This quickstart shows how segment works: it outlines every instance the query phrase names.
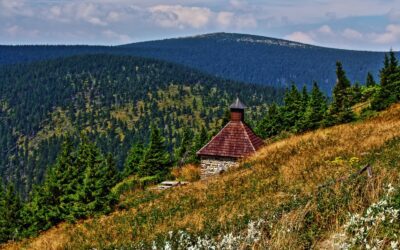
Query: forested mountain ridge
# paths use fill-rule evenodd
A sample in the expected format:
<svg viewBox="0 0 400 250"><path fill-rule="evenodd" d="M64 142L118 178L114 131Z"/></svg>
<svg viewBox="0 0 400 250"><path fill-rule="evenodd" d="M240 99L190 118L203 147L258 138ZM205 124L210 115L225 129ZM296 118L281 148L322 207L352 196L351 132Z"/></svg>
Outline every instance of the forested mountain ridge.
<svg viewBox="0 0 400 250"><path fill-rule="evenodd" d="M330 94L337 78L331 69L335 67L336 61L341 61L346 69L349 79L353 82L365 83L368 71L377 77L385 54L380 52L355 51L320 47L279 39L244 34L216 33L190 37L178 38L136 43L112 47L100 46L0 46L0 64L5 64L34 61L80 54L87 54L106 53L124 55L132 55L160 59L188 66L224 78L251 83L283 87L287 87L293 82L299 87L306 85L311 89L313 81L317 81L324 92Z"/></svg>
<svg viewBox="0 0 400 250"><path fill-rule="evenodd" d="M33 184L41 181L47 167L53 163L60 149L61 142L67 137L78 138L81 132L98 145L102 151L111 153L121 168L128 150L134 142L143 142L148 139L150 123L161 127L170 151L179 142L183 129L188 128L197 133L202 127L206 128L210 135L222 125L225 110L236 95L242 96L249 108L248 120L257 120L263 113L267 104L275 101L281 102L284 90L236 82L210 76L189 68L161 61L125 56L102 55L87 55L19 65L8 65L0 67L0 171L3 178L15 183L21 193L26 193Z"/></svg>

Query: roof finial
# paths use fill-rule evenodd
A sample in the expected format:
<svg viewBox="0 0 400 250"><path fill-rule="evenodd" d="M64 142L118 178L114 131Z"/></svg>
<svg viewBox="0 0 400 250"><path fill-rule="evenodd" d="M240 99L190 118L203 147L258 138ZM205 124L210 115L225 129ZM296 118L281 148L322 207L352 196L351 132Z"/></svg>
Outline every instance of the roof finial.
<svg viewBox="0 0 400 250"><path fill-rule="evenodd" d="M246 107L239 99L238 94L236 99L230 106L231 109L245 109Z"/></svg>

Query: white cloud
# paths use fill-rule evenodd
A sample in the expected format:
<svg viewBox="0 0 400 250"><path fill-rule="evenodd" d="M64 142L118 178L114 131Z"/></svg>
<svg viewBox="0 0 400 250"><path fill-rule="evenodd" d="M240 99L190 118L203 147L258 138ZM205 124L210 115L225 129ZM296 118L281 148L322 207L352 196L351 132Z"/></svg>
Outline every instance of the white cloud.
<svg viewBox="0 0 400 250"><path fill-rule="evenodd" d="M320 27L317 31L322 34L328 35L332 35L334 34L330 26L326 25L324 25Z"/></svg>
<svg viewBox="0 0 400 250"><path fill-rule="evenodd" d="M0 0L0 17L1 15L8 16L33 16L34 12L29 8L24 0Z"/></svg>
<svg viewBox="0 0 400 250"><path fill-rule="evenodd" d="M374 39L374 42L381 44L394 45L392 44L400 42L400 25L392 24L391 24L387 26L384 33L378 34L375 33L371 35Z"/></svg>
<svg viewBox="0 0 400 250"><path fill-rule="evenodd" d="M128 35L124 34L120 34L111 30L104 30L102 33L106 38L112 42L123 43L133 42L132 41L133 39Z"/></svg>
<svg viewBox="0 0 400 250"><path fill-rule="evenodd" d="M315 42L311 36L312 35L302 32L299 31L295 32L286 36L285 35L285 39L292 40L290 41L295 41L308 44L315 44Z"/></svg>
<svg viewBox="0 0 400 250"><path fill-rule="evenodd" d="M215 12L208 8L196 7L187 7L179 5L158 5L148 8L152 19L158 26L169 28L178 28L182 29L187 28L193 28L198 29L212 26L213 24L223 28L234 28L238 29L247 28L253 28L257 26L257 20L251 15L238 15L233 12L225 11Z"/></svg>
<svg viewBox="0 0 400 250"><path fill-rule="evenodd" d="M342 33L343 37L344 37L350 40L361 40L363 38L363 34L356 30L350 28L346 28Z"/></svg>
<svg viewBox="0 0 400 250"><path fill-rule="evenodd" d="M207 8L193 7L186 7L179 5L157 5L148 9L152 15L153 20L160 26L169 28L173 27L184 28L188 27L195 28L201 28L205 26L209 23L212 16L211 10Z"/></svg>
<svg viewBox="0 0 400 250"><path fill-rule="evenodd" d="M109 24L105 21L107 13L101 9L100 5L92 3L68 3L61 5L54 5L47 9L43 9L43 17L50 19L54 21L65 22L76 22L83 21L93 25L100 26L105 26Z"/></svg>
<svg viewBox="0 0 400 250"><path fill-rule="evenodd" d="M221 12L217 14L217 18L216 19L218 23L221 27L226 27L230 26L235 17L234 13L230 12Z"/></svg>
<svg viewBox="0 0 400 250"><path fill-rule="evenodd" d="M39 31L37 30L26 29L21 27L17 25L13 25L5 28L4 31L10 36L15 37L22 36L26 37L26 36L30 37L34 37L39 35Z"/></svg>

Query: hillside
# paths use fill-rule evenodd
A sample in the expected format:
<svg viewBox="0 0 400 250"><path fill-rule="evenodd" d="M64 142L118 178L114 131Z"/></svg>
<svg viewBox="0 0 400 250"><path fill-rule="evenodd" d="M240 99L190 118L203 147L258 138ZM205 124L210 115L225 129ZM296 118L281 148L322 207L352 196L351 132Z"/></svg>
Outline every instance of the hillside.
<svg viewBox="0 0 400 250"><path fill-rule="evenodd" d="M210 34L188 37L136 43L112 47L92 46L0 46L0 64L7 64L23 62L27 62L74 55L104 53L141 56L151 58L155 58L184 65L221 77L244 82L283 87L288 87L293 80L300 88L305 84L311 88L313 80L317 81L326 94L330 94L336 79L333 69L337 60L341 61L351 81L364 83L368 72L371 71L376 78L383 61L384 53L335 49L308 45L274 38L242 34L220 33Z"/></svg>
<svg viewBox="0 0 400 250"><path fill-rule="evenodd" d="M129 192L120 197L119 210L109 215L82 221L75 225L64 223L44 233L38 237L21 243L6 245L5 249L27 248L32 249L127 249L131 248L148 249L152 246L159 247L186 248L190 246L204 247L221 246L227 248L290 249L328 248L339 245L348 247L365 248L367 243L381 249L396 246L400 230L398 220L400 193L399 165L400 135L400 105L397 104L367 120L333 127L295 136L269 144L252 157L242 162L241 167L215 178L190 184L189 186L160 192L150 190ZM365 174L354 174L368 163L374 171L371 179Z"/></svg>
<svg viewBox="0 0 400 250"><path fill-rule="evenodd" d="M102 54L73 57L19 65L8 65L0 68L0 171L2 178L16 183L19 191L26 195L32 185L41 181L47 166L53 163L60 149L61 142L67 137L78 138L81 133L85 134L99 146L103 152L111 152L121 168L127 152L134 142L147 142L149 134L149 127L152 122L163 129L163 134L167 139L167 145L170 152L176 146L184 129L189 128L196 134L203 126L211 136L222 124L225 110L236 95L243 96L250 109L249 121L259 118L265 110L264 106L268 103L282 100L283 90L270 87L265 87L236 82L210 76L189 68L155 60L124 56L116 56Z"/></svg>

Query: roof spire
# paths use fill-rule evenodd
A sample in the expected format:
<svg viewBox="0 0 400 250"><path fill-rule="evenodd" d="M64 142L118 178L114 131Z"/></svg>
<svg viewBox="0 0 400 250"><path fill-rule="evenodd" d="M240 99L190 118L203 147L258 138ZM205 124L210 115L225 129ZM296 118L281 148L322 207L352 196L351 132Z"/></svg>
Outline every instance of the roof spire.
<svg viewBox="0 0 400 250"><path fill-rule="evenodd" d="M239 99L238 95L236 99L230 106L230 109L240 109L244 110L246 107Z"/></svg>

